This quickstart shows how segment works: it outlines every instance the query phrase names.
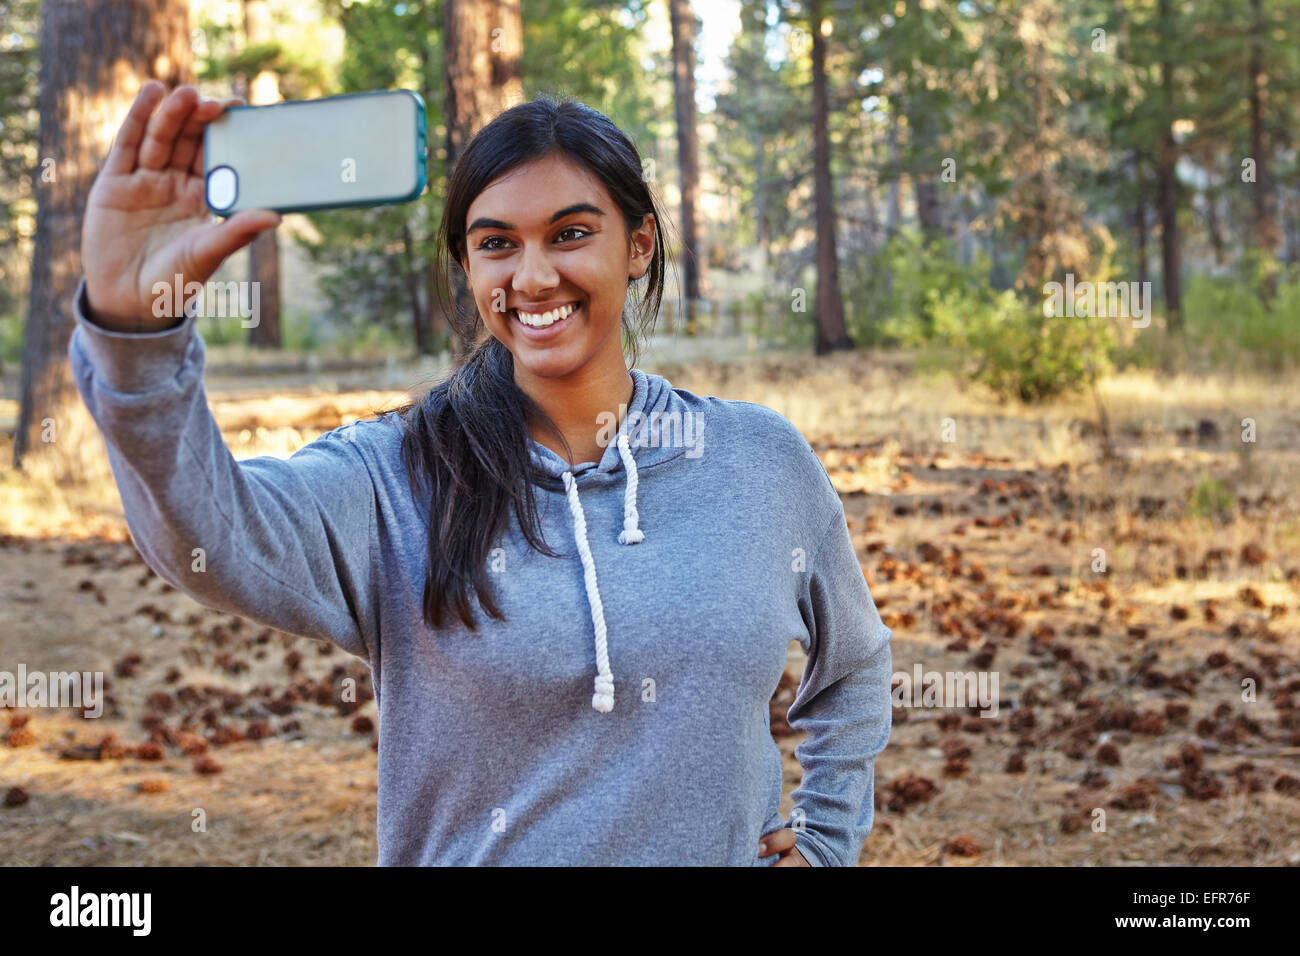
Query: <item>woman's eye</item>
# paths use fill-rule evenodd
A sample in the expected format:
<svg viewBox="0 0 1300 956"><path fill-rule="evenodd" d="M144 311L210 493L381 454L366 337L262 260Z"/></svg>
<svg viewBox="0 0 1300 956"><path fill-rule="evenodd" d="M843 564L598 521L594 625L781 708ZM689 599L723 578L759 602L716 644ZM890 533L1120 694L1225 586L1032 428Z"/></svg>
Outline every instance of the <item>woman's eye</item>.
<svg viewBox="0 0 1300 956"><path fill-rule="evenodd" d="M500 236L490 236L483 240L477 248L481 250L490 251L499 251L505 247L488 244L495 240L508 241ZM564 241L576 241L592 234L588 231L580 227L566 227L557 234L560 238L566 234L572 232L580 234L573 239Z"/></svg>

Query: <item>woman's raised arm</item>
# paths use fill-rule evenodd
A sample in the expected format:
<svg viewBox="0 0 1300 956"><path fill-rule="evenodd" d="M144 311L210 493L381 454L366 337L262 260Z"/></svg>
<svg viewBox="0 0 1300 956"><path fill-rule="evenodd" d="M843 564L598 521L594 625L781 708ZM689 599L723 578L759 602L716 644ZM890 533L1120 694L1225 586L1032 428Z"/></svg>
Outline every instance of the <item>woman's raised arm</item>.
<svg viewBox="0 0 1300 956"><path fill-rule="evenodd" d="M175 328L153 333L122 333L100 328L87 312L82 280L73 311L77 322L67 350L78 390L102 434L133 538L146 561L160 576L201 603L292 633L330 641L359 657L374 659L373 554L377 495L363 451L370 446L363 428L386 426L368 423L328 432L287 458L259 457L236 462L223 440L201 385L205 348L192 314Z"/></svg>
<svg viewBox="0 0 1300 956"><path fill-rule="evenodd" d="M201 602L291 633L333 641L353 653L373 660L375 634L371 558L376 520L375 487L354 429L326 434L286 460L264 457L236 462L222 439L203 390L204 343L195 325L194 301L178 316L168 293L158 296L154 288L205 284L225 259L281 220L273 210L249 210L215 223L204 202L203 131L225 108L184 85L169 93L153 79L141 87L89 192L82 232L82 276L74 301L75 326L67 349L77 388L104 438L131 532L142 555L158 575Z"/></svg>

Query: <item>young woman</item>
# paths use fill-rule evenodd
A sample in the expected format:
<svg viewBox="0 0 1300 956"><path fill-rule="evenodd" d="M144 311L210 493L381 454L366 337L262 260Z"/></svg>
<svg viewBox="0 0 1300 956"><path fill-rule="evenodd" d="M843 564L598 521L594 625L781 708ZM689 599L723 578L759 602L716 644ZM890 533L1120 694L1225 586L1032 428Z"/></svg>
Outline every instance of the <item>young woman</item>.
<svg viewBox="0 0 1300 956"><path fill-rule="evenodd" d="M270 211L243 212L218 225L203 214L201 131L225 106L182 86L169 95L154 81L140 91L88 198L70 358L79 390L104 436L132 535L151 568L202 603L289 633L330 641L369 662L379 711L378 860L382 864L854 865L873 822L873 763L890 736L890 642L854 553L840 500L808 442L782 415L757 404L698 396L627 364L622 343L653 325L662 293L665 254L658 213L633 143L603 115L579 103L540 99L508 109L475 136L451 173L438 248L441 276L464 269L478 314L455 316L477 347L451 377L402 409L328 432L287 459L233 460L208 409L202 382L204 347L191 307L182 318L155 318L153 283L206 282L223 260L281 218ZM795 639L808 659L788 721L809 734L796 750L804 775L789 820L781 818L782 758L770 734L768 707Z"/></svg>

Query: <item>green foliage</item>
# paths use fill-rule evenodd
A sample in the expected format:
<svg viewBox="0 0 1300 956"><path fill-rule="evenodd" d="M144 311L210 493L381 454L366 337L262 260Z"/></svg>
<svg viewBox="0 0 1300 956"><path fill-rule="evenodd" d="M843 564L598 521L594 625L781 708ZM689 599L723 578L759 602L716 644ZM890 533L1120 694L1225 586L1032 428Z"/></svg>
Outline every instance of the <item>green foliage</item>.
<svg viewBox="0 0 1300 956"><path fill-rule="evenodd" d="M1276 298L1266 301L1258 293L1261 286L1254 267L1248 266L1235 276L1217 277L1194 275L1189 282L1183 300L1188 335L1193 343L1206 349L1220 361L1249 365L1278 372L1300 363L1300 273L1294 269L1279 281Z"/></svg>
<svg viewBox="0 0 1300 956"><path fill-rule="evenodd" d="M245 42L242 16L219 15L220 0L191 0L191 15L195 33L195 73L200 82L233 86L237 74L251 79L263 70L274 72L282 100L299 100L316 98L330 94L334 69L328 60L330 20L312 15L306 8L308 0L299 0L296 11L283 4L272 4L274 40L253 45Z"/></svg>
<svg viewBox="0 0 1300 956"><path fill-rule="evenodd" d="M934 305L937 337L944 342L969 351L977 360L972 376L1005 397L1015 397L1031 403L1085 388L1109 367L1109 355L1115 341L1110 321L1103 317L1046 317L1039 302L1028 303L1011 289L999 292L991 305L973 299L966 293L949 293L939 298Z"/></svg>
<svg viewBox="0 0 1300 956"><path fill-rule="evenodd" d="M318 241L299 235L297 240L313 262L329 270L322 275L319 288L330 304L329 313L331 325L341 337L360 337L371 325L381 325L396 333L402 321L409 330L409 270L424 268L418 250L409 251L405 248L410 232L404 224L413 214L407 206L420 204L429 198L427 194L415 204L321 211L306 214L321 237Z"/></svg>
<svg viewBox="0 0 1300 956"><path fill-rule="evenodd" d="M6 340L11 329L7 317L12 312L20 314L25 310L33 245L31 231L37 209L33 188L33 175L38 164L37 147L39 116L37 105L39 62L39 0L0 0L0 314L6 315Z"/></svg>
<svg viewBox="0 0 1300 956"><path fill-rule="evenodd" d="M281 329L282 347L287 350L300 351L312 351L318 348L321 343L321 338L312 320L311 314L306 308L293 307L282 310Z"/></svg>
<svg viewBox="0 0 1300 956"><path fill-rule="evenodd" d="M198 317L196 324L205 344L215 346L247 344L249 332L243 325L243 321L239 317L207 315Z"/></svg>
<svg viewBox="0 0 1300 956"><path fill-rule="evenodd" d="M812 307L803 312L792 310L787 302L781 316L781 321L777 323L776 328L767 336L767 340L775 343L782 348L811 348L816 340L816 317Z"/></svg>
<svg viewBox="0 0 1300 956"><path fill-rule="evenodd" d="M1189 514L1195 517L1213 520L1227 520L1236 506L1232 495L1221 482L1213 478L1204 478L1190 494L1188 508Z"/></svg>
<svg viewBox="0 0 1300 956"><path fill-rule="evenodd" d="M941 241L926 242L915 232L904 232L889 241L871 264L851 270L846 283L846 320L851 334L860 345L898 344L912 346L933 341L935 330L935 304L941 297L964 293L986 306L993 303L995 295L987 280L989 264L986 256L977 256L971 266L962 266L958 260L954 244Z"/></svg>
<svg viewBox="0 0 1300 956"><path fill-rule="evenodd" d="M1117 343L1113 320L1102 317L1047 317L1041 300L1031 300L1011 289L996 290L988 279L989 263L983 256L967 267L956 259L954 246L940 242L925 244L915 235L904 234L887 244L862 286L864 292L852 314L851 331L860 341L944 350L948 353L937 365L951 364L953 354L966 357L966 372L1001 395L1034 402L1083 388L1111 367L1111 355ZM868 319L873 313L882 317L877 323ZM884 279L892 274L892 285Z"/></svg>
<svg viewBox="0 0 1300 956"><path fill-rule="evenodd" d="M0 364L16 364L21 361L24 335L21 312L17 308L0 314Z"/></svg>

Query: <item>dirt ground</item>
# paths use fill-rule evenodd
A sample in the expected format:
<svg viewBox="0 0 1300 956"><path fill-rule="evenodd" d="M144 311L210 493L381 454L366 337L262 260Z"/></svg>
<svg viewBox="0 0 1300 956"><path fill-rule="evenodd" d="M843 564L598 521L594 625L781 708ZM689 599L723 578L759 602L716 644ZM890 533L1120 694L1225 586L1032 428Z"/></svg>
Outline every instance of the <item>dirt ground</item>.
<svg viewBox="0 0 1300 956"><path fill-rule="evenodd" d="M1092 398L1031 409L1005 404L947 377L917 374L904 356L775 357L654 367L682 389L768 404L792 420L816 448L840 493L867 580L893 635L894 672L987 672L998 676L998 716L978 717L978 708L897 706L890 745L876 763L876 820L859 865L1300 864L1300 516L1293 477L1300 462L1300 399L1285 379L1161 379L1132 371L1100 388L1115 457L1105 462ZM347 675L368 686L365 665L338 650L203 608L152 574L131 545L111 478L103 465L80 483L0 471L0 670L105 670L115 705L98 721L54 709L0 712L0 864L237 865L375 864L375 704L336 706L332 683ZM404 397L401 388L335 392L248 379L208 387L214 411L235 457L290 453L325 430ZM773 701L773 728L786 759L784 814L801 773L792 752L801 737L781 725L804 663L793 644L786 678ZM1210 477L1233 495L1220 514L1204 516L1191 506ZM1241 442L1242 418L1254 419L1257 441Z"/></svg>

